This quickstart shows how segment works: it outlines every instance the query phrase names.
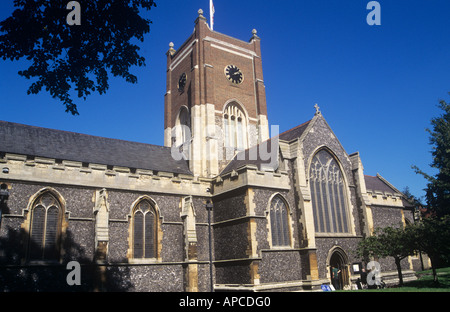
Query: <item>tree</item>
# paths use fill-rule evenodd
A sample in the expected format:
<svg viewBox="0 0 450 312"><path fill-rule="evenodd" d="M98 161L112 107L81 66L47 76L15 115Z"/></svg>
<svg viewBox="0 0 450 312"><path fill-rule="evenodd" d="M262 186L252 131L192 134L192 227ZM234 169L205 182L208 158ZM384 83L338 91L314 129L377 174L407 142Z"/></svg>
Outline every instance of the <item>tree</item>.
<svg viewBox="0 0 450 312"><path fill-rule="evenodd" d="M415 210L417 210L424 207L424 205L422 201L423 199L423 197L418 198L411 193L409 186L406 186L403 190L402 192L405 196L407 201L413 205Z"/></svg>
<svg viewBox="0 0 450 312"><path fill-rule="evenodd" d="M80 25L71 25L69 16L75 14L67 8L69 0L15 0L14 4L17 8L11 16L0 23L0 56L4 59L17 60L25 58L33 63L29 68L18 72L19 75L29 79L36 78L27 91L28 94L37 94L44 88L55 98L59 99L65 106L67 112L78 115L77 105L73 101L71 93L72 89L76 92L77 96L84 99L93 92L104 94L109 87L107 75L119 76L131 83L137 83L137 77L130 73L130 66L145 66L145 58L137 52L141 49L131 41L135 39L143 42L145 34L150 31L150 20L140 16L140 10L148 11L155 6L154 0L87 0L77 1L80 8Z"/></svg>
<svg viewBox="0 0 450 312"><path fill-rule="evenodd" d="M444 216L446 217L439 218L435 217L425 218L411 226L411 232L414 242L414 249L426 253L429 257L431 261L434 282L438 283L438 277L437 279L436 269L442 261L448 262L450 258L450 247L448 243L450 240L450 216Z"/></svg>
<svg viewBox="0 0 450 312"><path fill-rule="evenodd" d="M400 261L418 251L428 254L431 261L432 269L435 283L438 283L436 268L444 261L448 262L450 259L450 246L448 243L450 240L450 216L446 216L441 218L433 217L423 219L413 224L408 225L404 228L402 227L396 228L388 227L376 230L372 236L367 237L360 242L357 251L357 256L362 257L367 263L370 257L380 258L384 258L389 256L394 258L397 268L400 287L403 283Z"/></svg>
<svg viewBox="0 0 450 312"><path fill-rule="evenodd" d="M426 197L428 209L432 211L439 217L450 214L450 105L443 100L441 100L438 105L443 111L442 115L431 120L432 129L426 129L426 131L430 133L430 145L432 145L432 154L433 160L430 166L437 169L438 173L433 176L428 174L421 170L416 166L412 166L416 173L423 175L428 181L426 189Z"/></svg>
<svg viewBox="0 0 450 312"><path fill-rule="evenodd" d="M379 228L375 231L373 236L367 237L360 242L357 251L357 255L361 257L367 261L371 257L380 258L393 257L396 265L399 281L399 285L403 286L403 279L401 265L401 260L414 253L414 237L411 232L412 228L408 226L404 228L402 227L397 228L391 227Z"/></svg>

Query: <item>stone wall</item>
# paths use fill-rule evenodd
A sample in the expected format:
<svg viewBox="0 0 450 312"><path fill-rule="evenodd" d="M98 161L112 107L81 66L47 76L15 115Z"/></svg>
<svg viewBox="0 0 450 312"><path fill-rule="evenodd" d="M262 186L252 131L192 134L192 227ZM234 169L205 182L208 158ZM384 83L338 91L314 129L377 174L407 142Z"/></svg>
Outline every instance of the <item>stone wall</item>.
<svg viewBox="0 0 450 312"><path fill-rule="evenodd" d="M10 290L75 290L67 285L66 278L69 271L65 268L69 261L78 261L81 265L82 286L72 286L87 290L166 291L183 291L186 283L184 249L183 223L181 217L180 196L145 192L117 190L107 190L109 207L109 237L106 262L96 263L94 259L95 247L95 233L94 196L97 189L88 187L17 182L8 182L10 189L7 213L3 213L0 236L0 262L9 265L0 272L1 287ZM57 192L63 199L64 217L67 227L62 234L60 261L55 262L41 261L28 262L27 251L30 211L28 211L30 198L44 188L48 188ZM162 235L160 260L142 264L132 264L129 259L131 210L134 202L144 194L154 200L159 210ZM198 258L204 262L208 260L207 215L204 206L205 199L201 197L194 197L194 206L196 212L199 243L197 248ZM199 271L199 288L206 290L209 286L209 280L205 274L210 272L204 266Z"/></svg>

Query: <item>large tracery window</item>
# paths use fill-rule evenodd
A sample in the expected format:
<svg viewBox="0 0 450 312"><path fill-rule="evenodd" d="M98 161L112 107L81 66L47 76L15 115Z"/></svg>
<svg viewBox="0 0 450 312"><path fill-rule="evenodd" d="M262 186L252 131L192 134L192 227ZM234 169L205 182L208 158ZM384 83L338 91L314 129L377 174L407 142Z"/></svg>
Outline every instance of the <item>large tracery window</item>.
<svg viewBox="0 0 450 312"><path fill-rule="evenodd" d="M291 244L290 238L289 217L288 207L283 199L280 195L276 195L272 200L270 206L270 220L272 239L272 247L289 247Z"/></svg>
<svg viewBox="0 0 450 312"><path fill-rule="evenodd" d="M310 169L310 184L315 228L317 233L350 233L347 204L346 190L342 172L334 157L330 153L325 150L321 150L313 158Z"/></svg>
<svg viewBox="0 0 450 312"><path fill-rule="evenodd" d="M135 259L150 258L157 258L157 216L156 211L152 204L147 200L141 200L136 206L133 213L133 256Z"/></svg>
<svg viewBox="0 0 450 312"><path fill-rule="evenodd" d="M247 128L246 123L246 118L244 113L241 108L237 104L233 102L226 107L223 118L224 128L224 141L225 147L228 147L240 149L245 149L247 146L247 137L246 132Z"/></svg>
<svg viewBox="0 0 450 312"><path fill-rule="evenodd" d="M29 260L58 260L59 256L59 250L61 226L62 212L61 204L59 202L50 192L45 192L34 201L31 212L30 238L28 248L29 255L28 253Z"/></svg>

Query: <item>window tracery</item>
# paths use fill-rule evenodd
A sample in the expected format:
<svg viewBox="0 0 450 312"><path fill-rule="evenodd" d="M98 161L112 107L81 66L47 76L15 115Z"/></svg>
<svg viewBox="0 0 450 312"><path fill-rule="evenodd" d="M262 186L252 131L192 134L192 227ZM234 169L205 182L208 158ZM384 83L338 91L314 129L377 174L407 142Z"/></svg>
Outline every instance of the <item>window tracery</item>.
<svg viewBox="0 0 450 312"><path fill-rule="evenodd" d="M345 189L345 183L342 172L336 160L330 153L325 150L320 150L313 158L310 169L310 185L315 227L317 233L350 233L348 216L347 199Z"/></svg>
<svg viewBox="0 0 450 312"><path fill-rule="evenodd" d="M224 136L224 141L225 147L229 147L238 149L242 150L247 148L247 137L246 133L247 129L246 117L244 112L238 105L237 103L233 102L226 107L223 117L224 129L223 128Z"/></svg>
<svg viewBox="0 0 450 312"><path fill-rule="evenodd" d="M288 247L291 245L290 234L290 228L289 215L288 208L285 201L280 195L275 195L271 201L270 208L270 221L272 241L272 247Z"/></svg>
<svg viewBox="0 0 450 312"><path fill-rule="evenodd" d="M59 248L61 228L62 207L56 197L49 192L45 192L34 201L31 212L30 237L28 245L28 256L29 260L58 260L59 256Z"/></svg>
<svg viewBox="0 0 450 312"><path fill-rule="evenodd" d="M157 222L156 211L152 204L147 200L141 200L136 206L133 213L133 258L137 259L142 258L156 258L157 242Z"/></svg>

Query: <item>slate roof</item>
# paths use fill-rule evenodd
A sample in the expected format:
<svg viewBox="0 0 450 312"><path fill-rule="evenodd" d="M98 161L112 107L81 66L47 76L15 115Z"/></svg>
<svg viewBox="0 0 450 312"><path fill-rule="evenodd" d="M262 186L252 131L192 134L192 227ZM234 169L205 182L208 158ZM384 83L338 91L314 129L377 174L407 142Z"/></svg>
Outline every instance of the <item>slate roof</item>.
<svg viewBox="0 0 450 312"><path fill-rule="evenodd" d="M374 193L378 191L378 192L394 194L394 193L403 195L401 197L401 198L403 206L405 209L414 209L414 205L409 201L406 198L401 192L394 187L382 177L378 174L376 175L378 176L372 176L366 175L364 176L366 185L366 189L373 192Z"/></svg>
<svg viewBox="0 0 450 312"><path fill-rule="evenodd" d="M366 185L366 189L373 192L378 191L384 193L389 193L393 194L396 193L400 193L397 189L393 188L383 181L383 179L378 176L372 176L366 175L364 176Z"/></svg>
<svg viewBox="0 0 450 312"><path fill-rule="evenodd" d="M223 174L236 170L240 167L247 165L254 165L260 170L264 169L261 167L266 167L275 170L278 168L278 158L273 161L265 155L261 155L260 151L266 154L271 153L271 139L243 151L237 154L228 164L222 171L221 174ZM311 120L284 132L279 135L279 140L290 141L300 137L307 128Z"/></svg>
<svg viewBox="0 0 450 312"><path fill-rule="evenodd" d="M308 121L302 124L284 132L279 135L279 137L281 140L290 141L300 137L306 129L311 121L311 120Z"/></svg>
<svg viewBox="0 0 450 312"><path fill-rule="evenodd" d="M170 148L161 146L107 138L71 132L31 126L4 121L0 121L0 152L27 155L57 159L124 167L187 174L191 175L187 161L183 160L177 161L172 158Z"/></svg>
<svg viewBox="0 0 450 312"><path fill-rule="evenodd" d="M278 168L278 157L272 163L270 158L266 155L265 154L270 154L272 145L270 144L270 140L267 141L240 152L236 155L233 158L228 164L222 171L221 174L227 173L246 165L252 165L257 166L258 170L262 170L264 165L269 167L275 170ZM265 155L261 156L261 150ZM262 160L266 158L268 160Z"/></svg>

